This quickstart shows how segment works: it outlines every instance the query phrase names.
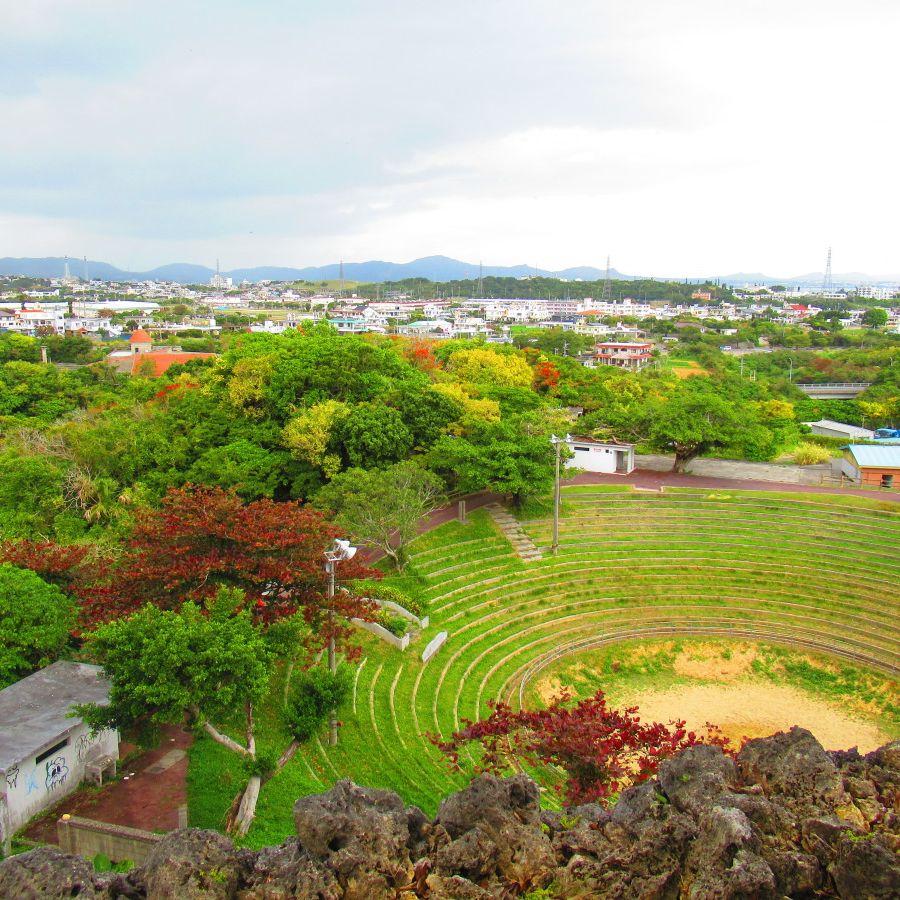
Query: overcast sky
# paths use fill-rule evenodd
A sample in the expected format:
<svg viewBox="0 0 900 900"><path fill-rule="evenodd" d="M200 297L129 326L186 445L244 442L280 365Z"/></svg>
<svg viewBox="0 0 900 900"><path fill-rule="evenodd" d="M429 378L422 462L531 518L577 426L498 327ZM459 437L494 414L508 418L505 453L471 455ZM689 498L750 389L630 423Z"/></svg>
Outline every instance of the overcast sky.
<svg viewBox="0 0 900 900"><path fill-rule="evenodd" d="M834 272L861 271L876 276L900 272L896 221L900 198L896 47L900 33L900 4L893 0L510 0L379 0L209 0L0 0L0 256L87 255L132 270L175 262L297 266L374 259L402 262L433 253L494 265L525 263L545 268L611 264L621 272L659 276L698 276L757 271L786 276L821 270L831 245Z"/></svg>

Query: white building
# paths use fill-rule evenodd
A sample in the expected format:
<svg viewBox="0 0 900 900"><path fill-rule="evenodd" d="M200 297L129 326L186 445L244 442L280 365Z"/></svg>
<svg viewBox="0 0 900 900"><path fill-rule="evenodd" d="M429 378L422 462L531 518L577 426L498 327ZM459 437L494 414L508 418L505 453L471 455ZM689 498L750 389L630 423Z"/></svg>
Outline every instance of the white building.
<svg viewBox="0 0 900 900"><path fill-rule="evenodd" d="M853 441L858 440L872 440L875 432L872 430L839 422L832 420L822 419L820 420L801 423L810 427L813 434Z"/></svg>
<svg viewBox="0 0 900 900"><path fill-rule="evenodd" d="M897 286L889 287L870 285L862 285L856 288L855 293L857 297L882 301L891 299L900 293L900 289Z"/></svg>
<svg viewBox="0 0 900 900"><path fill-rule="evenodd" d="M635 463L634 445L615 441L601 441L588 437L567 435L565 437L565 443L572 455L566 462L566 467L577 468L589 472L612 474L628 474L634 469Z"/></svg>
<svg viewBox="0 0 900 900"><path fill-rule="evenodd" d="M110 685L99 666L59 661L0 691L0 847L8 844L10 837L34 816L77 788L83 780L101 781L104 774L114 774L118 751L118 731L106 730L92 736L88 727L80 718L67 716L74 703L107 703Z"/></svg>

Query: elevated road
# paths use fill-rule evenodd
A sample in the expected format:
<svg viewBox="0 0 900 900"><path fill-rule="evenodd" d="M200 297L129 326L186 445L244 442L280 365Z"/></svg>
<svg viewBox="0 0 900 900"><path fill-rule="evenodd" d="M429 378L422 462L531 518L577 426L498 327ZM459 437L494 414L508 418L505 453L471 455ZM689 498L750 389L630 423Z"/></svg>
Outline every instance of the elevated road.
<svg viewBox="0 0 900 900"><path fill-rule="evenodd" d="M795 383L796 387L811 397L818 399L852 399L869 387L871 383L825 383L811 384Z"/></svg>

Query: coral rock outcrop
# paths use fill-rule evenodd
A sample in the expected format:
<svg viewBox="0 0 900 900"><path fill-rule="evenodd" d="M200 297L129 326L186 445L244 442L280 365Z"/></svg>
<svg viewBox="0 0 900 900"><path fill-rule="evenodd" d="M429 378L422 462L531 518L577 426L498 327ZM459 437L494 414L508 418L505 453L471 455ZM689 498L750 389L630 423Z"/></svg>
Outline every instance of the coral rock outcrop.
<svg viewBox="0 0 900 900"><path fill-rule="evenodd" d="M862 757L854 751L827 754L808 731L797 729L749 742L733 760L714 747L691 747L661 765L657 778L625 791L611 811L589 804L560 813L540 810L538 787L523 775L503 780L486 774L443 801L434 821L390 791L367 789L343 780L325 794L298 799L293 810L297 836L260 851L239 850L218 833L187 829L173 832L159 843L146 863L126 874L96 874L85 860L45 847L0 862L0 897L21 900L77 897L140 900L289 900L374 900L418 897L433 900L482 900L538 893L543 897L719 900L793 897L900 898L900 741Z"/></svg>

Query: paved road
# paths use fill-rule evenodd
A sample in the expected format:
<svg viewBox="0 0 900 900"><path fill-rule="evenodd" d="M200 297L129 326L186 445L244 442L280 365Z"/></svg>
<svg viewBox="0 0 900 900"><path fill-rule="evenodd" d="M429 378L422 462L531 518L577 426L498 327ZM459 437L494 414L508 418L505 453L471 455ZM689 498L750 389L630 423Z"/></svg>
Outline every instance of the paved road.
<svg viewBox="0 0 900 900"><path fill-rule="evenodd" d="M857 488L844 488L742 479L711 477L641 469L636 469L628 475L608 475L597 473L584 473L564 482L564 484L631 484L640 488L659 490L666 486L687 488L765 491L861 496L871 499L900 503L900 490L876 490Z"/></svg>

